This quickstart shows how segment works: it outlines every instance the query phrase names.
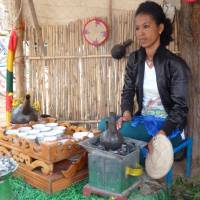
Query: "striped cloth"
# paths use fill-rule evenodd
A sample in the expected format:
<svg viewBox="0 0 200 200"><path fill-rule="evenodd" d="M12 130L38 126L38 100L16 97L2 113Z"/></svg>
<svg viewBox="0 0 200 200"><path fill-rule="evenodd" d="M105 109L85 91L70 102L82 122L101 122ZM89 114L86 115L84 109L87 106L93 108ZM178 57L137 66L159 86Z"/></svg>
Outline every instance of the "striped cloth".
<svg viewBox="0 0 200 200"><path fill-rule="evenodd" d="M9 125L9 124L11 120L12 107L13 93L13 63L16 49L17 43L17 36L15 31L12 31L9 40L8 50L7 61L7 69L6 86L6 123L8 127Z"/></svg>

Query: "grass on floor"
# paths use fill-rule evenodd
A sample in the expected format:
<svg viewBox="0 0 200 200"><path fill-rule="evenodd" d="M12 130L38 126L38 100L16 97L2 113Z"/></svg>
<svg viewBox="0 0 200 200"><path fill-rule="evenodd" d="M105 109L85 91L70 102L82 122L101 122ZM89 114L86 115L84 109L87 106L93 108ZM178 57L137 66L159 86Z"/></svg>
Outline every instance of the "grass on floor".
<svg viewBox="0 0 200 200"><path fill-rule="evenodd" d="M114 199L112 198L105 198L94 195L92 195L88 197L83 196L82 193L83 186L87 184L88 180L87 179L77 184L75 184L68 188L59 192L52 194L51 195L41 191L38 189L34 188L28 184L25 183L22 179L18 178L10 178L10 183L12 186L15 196L17 200L97 200ZM128 199L131 200L169 200L168 196L165 191L160 191L159 193L149 196L142 196L137 189L130 194L130 195Z"/></svg>
<svg viewBox="0 0 200 200"><path fill-rule="evenodd" d="M192 177L188 178L184 177L178 177L175 181L172 187L171 194L171 199L176 200L200 200L200 177Z"/></svg>

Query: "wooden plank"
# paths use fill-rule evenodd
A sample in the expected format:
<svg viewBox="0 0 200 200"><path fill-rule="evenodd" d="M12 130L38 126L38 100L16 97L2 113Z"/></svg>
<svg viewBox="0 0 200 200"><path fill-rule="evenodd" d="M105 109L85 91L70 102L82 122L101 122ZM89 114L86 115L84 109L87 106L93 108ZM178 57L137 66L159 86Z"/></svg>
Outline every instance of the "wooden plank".
<svg viewBox="0 0 200 200"><path fill-rule="evenodd" d="M64 178L62 174L55 174L48 176L46 176L42 174L37 170L33 171L27 170L27 168L20 165L14 175L17 176L23 177L26 182L35 187L50 194L56 192L60 191L67 188L73 184L74 183L76 183L86 178L88 174L88 173L87 169L84 169L78 172L75 176L70 179L68 179Z"/></svg>

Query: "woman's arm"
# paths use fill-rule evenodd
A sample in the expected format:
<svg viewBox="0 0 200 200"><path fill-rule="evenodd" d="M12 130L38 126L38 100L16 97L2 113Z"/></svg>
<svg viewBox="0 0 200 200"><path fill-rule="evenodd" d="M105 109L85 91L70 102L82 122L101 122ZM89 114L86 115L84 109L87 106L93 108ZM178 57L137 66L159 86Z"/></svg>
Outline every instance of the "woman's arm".
<svg viewBox="0 0 200 200"><path fill-rule="evenodd" d="M135 53L133 53L129 56L125 71L124 84L121 97L121 106L122 116L125 111L127 112L129 111L132 116L133 112L134 99L135 91L135 85L137 73L137 65L135 62Z"/></svg>
<svg viewBox="0 0 200 200"><path fill-rule="evenodd" d="M177 57L176 58L176 59L171 60L170 65L170 97L172 101L173 105L171 109L168 114L168 116L161 130L163 130L167 135L171 133L171 131L179 127L186 122L188 110L187 101L188 89L189 69L187 65L181 58Z"/></svg>

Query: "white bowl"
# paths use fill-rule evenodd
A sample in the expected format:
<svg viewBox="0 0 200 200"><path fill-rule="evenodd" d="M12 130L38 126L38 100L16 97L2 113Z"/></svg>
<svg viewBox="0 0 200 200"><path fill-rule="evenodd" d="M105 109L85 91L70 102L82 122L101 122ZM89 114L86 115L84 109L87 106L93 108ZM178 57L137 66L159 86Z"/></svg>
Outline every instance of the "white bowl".
<svg viewBox="0 0 200 200"><path fill-rule="evenodd" d="M44 137L48 137L52 136L51 132L49 131L45 132L41 132L40 136Z"/></svg>
<svg viewBox="0 0 200 200"><path fill-rule="evenodd" d="M34 129L27 131L28 134L33 135L37 135L41 132L40 131L39 129Z"/></svg>
<svg viewBox="0 0 200 200"><path fill-rule="evenodd" d="M7 131L6 129L6 133L7 135L12 134L18 134L19 132L19 130L17 129L8 129Z"/></svg>
<svg viewBox="0 0 200 200"><path fill-rule="evenodd" d="M89 139L90 138L94 137L94 135L91 131L88 135Z"/></svg>
<svg viewBox="0 0 200 200"><path fill-rule="evenodd" d="M56 126L52 129L57 130L61 130L65 131L66 127L62 126Z"/></svg>
<svg viewBox="0 0 200 200"><path fill-rule="evenodd" d="M62 139L58 141L60 142L59 143L63 144L68 141L72 139Z"/></svg>
<svg viewBox="0 0 200 200"><path fill-rule="evenodd" d="M90 137L90 138L94 136L92 132L76 132L73 134L73 138L76 140L79 140L84 138L85 137Z"/></svg>
<svg viewBox="0 0 200 200"><path fill-rule="evenodd" d="M46 123L47 128L48 127L53 127L51 128L58 126L58 123Z"/></svg>
<svg viewBox="0 0 200 200"><path fill-rule="evenodd" d="M44 127L45 127L45 124L35 124L31 126L35 129L39 129L39 130Z"/></svg>
<svg viewBox="0 0 200 200"><path fill-rule="evenodd" d="M19 132L17 135L20 137L26 137L28 134L28 132Z"/></svg>
<svg viewBox="0 0 200 200"><path fill-rule="evenodd" d="M43 140L43 142L47 142L56 141L57 139L57 137L55 136L48 136L50 137L45 137Z"/></svg>
<svg viewBox="0 0 200 200"><path fill-rule="evenodd" d="M25 136L24 137L24 138L32 140L35 140L37 136L35 135L27 135Z"/></svg>
<svg viewBox="0 0 200 200"><path fill-rule="evenodd" d="M39 130L42 132L46 132L52 130L52 128L50 127L41 127Z"/></svg>
<svg viewBox="0 0 200 200"><path fill-rule="evenodd" d="M44 138L44 136L40 135L35 138L39 141L37 142L42 142Z"/></svg>
<svg viewBox="0 0 200 200"><path fill-rule="evenodd" d="M64 130L55 129L50 132L52 135L59 135L60 136L64 134Z"/></svg>
<svg viewBox="0 0 200 200"><path fill-rule="evenodd" d="M17 129L21 132L26 132L32 129L31 127L21 127Z"/></svg>

